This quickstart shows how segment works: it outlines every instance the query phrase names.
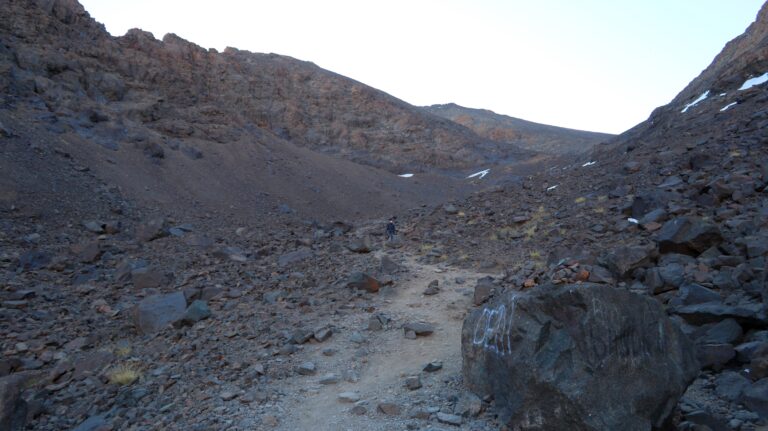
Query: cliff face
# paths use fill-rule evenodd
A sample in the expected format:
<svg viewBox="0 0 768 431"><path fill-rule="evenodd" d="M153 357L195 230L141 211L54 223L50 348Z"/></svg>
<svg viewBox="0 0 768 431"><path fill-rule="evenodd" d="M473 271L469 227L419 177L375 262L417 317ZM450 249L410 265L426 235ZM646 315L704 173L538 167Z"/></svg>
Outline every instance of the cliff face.
<svg viewBox="0 0 768 431"><path fill-rule="evenodd" d="M192 137L222 143L242 139L258 139L265 135L311 149L342 156L354 161L391 170L429 168L467 168L497 160L517 160L526 153L516 148L492 142L450 121L430 115L393 97L358 82L322 69L310 63L272 54L256 54L231 48L222 53L206 50L171 34L158 41L149 33L134 29L123 37L113 38L75 2L58 0L34 2L14 1L4 2L2 15L14 18L0 24L4 42L5 87L14 86L17 92L37 93L59 116L76 117L85 109L91 109L112 119L127 119L146 127L156 141Z"/></svg>
<svg viewBox="0 0 768 431"><path fill-rule="evenodd" d="M454 104L428 106L426 110L436 115L449 119L470 129L482 137L529 150L553 155L576 154L587 152L596 144L610 140L615 135L577 130L547 125L498 114L488 110L467 108Z"/></svg>

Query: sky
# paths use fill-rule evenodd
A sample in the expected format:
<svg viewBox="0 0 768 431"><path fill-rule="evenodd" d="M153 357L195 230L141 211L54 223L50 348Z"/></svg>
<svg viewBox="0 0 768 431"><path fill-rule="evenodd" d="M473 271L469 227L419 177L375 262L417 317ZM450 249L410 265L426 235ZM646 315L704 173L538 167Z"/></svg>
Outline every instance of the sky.
<svg viewBox="0 0 768 431"><path fill-rule="evenodd" d="M130 28L142 28L160 39L169 32L202 46L222 51L227 45L252 52L275 53L313 62L319 66L377 88L407 102L419 106L450 102L537 122L571 128L619 134L647 118L655 107L666 104L711 62L728 41L742 33L755 18L763 0L399 0L376 1L360 0L216 0L80 0L92 17L104 24L112 35L121 36Z"/></svg>

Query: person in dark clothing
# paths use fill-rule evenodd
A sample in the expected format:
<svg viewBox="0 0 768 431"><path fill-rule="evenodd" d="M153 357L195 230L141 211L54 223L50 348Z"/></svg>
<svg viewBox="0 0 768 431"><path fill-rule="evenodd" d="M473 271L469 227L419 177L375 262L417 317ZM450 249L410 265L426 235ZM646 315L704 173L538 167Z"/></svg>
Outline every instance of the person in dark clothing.
<svg viewBox="0 0 768 431"><path fill-rule="evenodd" d="M387 240L391 241L392 240L393 240L396 234L396 229L395 222L394 218L390 218L386 226L386 230Z"/></svg>

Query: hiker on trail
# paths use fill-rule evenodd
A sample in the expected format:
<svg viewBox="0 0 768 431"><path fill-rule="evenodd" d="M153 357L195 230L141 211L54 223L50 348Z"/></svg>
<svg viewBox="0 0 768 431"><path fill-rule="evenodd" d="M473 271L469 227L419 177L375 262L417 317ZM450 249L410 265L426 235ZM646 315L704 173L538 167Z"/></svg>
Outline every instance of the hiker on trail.
<svg viewBox="0 0 768 431"><path fill-rule="evenodd" d="M386 230L387 240L392 241L394 238L396 234L395 218L393 217L391 218L390 218L386 226Z"/></svg>

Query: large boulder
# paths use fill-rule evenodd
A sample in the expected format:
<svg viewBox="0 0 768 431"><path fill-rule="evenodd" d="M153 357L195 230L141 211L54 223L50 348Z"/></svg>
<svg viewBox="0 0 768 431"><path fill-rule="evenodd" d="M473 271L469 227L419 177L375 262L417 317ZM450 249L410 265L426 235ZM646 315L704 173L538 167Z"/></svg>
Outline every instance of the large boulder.
<svg viewBox="0 0 768 431"><path fill-rule="evenodd" d="M683 216L671 220L665 223L659 232L657 238L660 253L668 253L672 252L697 256L709 248L718 244L723 240L722 234L717 226L710 222L700 218L694 217Z"/></svg>
<svg viewBox="0 0 768 431"><path fill-rule="evenodd" d="M144 334L150 334L156 332L177 321L184 317L187 308L186 299L183 292L179 291L174 293L149 296L138 303L134 310L134 322L138 330Z"/></svg>
<svg viewBox="0 0 768 431"><path fill-rule="evenodd" d="M468 386L480 396L493 395L503 420L514 430L646 430L663 425L688 385L698 374L699 369L693 344L666 315L660 304L651 298L604 285L582 284L581 285L545 286L523 293L509 293L500 296L484 307L475 310L465 319L462 334L463 374Z"/></svg>
<svg viewBox="0 0 768 431"><path fill-rule="evenodd" d="M0 430L17 431L21 431L25 429L27 414L27 403L21 396L28 382L39 376L36 372L22 372L13 374L0 378Z"/></svg>

